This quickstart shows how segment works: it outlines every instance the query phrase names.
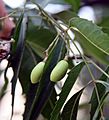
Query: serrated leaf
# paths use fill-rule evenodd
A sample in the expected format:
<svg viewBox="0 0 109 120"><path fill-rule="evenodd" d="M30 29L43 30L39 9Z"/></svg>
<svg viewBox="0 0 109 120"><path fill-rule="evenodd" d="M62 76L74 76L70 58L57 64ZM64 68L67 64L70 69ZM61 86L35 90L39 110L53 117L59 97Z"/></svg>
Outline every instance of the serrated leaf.
<svg viewBox="0 0 109 120"><path fill-rule="evenodd" d="M97 81L99 80L95 81L99 84L96 85L97 87L98 94L99 96L100 101L102 97L105 93L106 91L107 84L105 84L107 80L107 76L106 76L103 74L99 79L101 80ZM95 89L94 88L91 99L91 105L90 118L92 120L94 113L95 115L95 110L96 110L98 105L99 105L96 93ZM108 67L105 72L108 73L109 69L109 67ZM101 115L99 112L98 119L99 119Z"/></svg>
<svg viewBox="0 0 109 120"><path fill-rule="evenodd" d="M57 101L55 106L51 114L51 116L50 120L57 120L57 118L59 114L62 107L66 100L68 95L69 95L69 93L73 86L80 72L84 65L84 62L81 63L76 66L70 71L66 80L63 87L59 97L59 100Z"/></svg>
<svg viewBox="0 0 109 120"><path fill-rule="evenodd" d="M63 109L62 115L62 119L65 120L76 120L77 119L77 115L79 103L79 101L85 87L83 88L73 95L68 101L65 105Z"/></svg>
<svg viewBox="0 0 109 120"><path fill-rule="evenodd" d="M109 36L105 33L103 33L103 32L100 27L99 27L95 24L90 21L80 18L76 17L74 17L71 22L72 29L74 30L75 34L79 41L79 42L84 49L85 52L94 57L99 61L106 64L109 64Z"/></svg>

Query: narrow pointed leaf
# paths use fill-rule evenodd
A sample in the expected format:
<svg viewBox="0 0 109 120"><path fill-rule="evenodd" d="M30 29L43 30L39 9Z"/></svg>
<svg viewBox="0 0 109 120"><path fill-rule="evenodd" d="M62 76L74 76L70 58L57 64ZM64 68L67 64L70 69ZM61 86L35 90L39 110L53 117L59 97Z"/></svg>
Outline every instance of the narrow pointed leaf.
<svg viewBox="0 0 109 120"><path fill-rule="evenodd" d="M14 35L13 36L14 41L15 39L15 43L13 45L12 50L13 54L16 50L17 44L19 38L21 26L24 15L24 13L22 13L19 18L17 22L17 23Z"/></svg>
<svg viewBox="0 0 109 120"><path fill-rule="evenodd" d="M66 80L66 82L65 82L59 97L60 97L58 101L57 101L55 106L51 114L51 116L50 120L56 120L57 119L61 109L66 100L68 95L69 95L69 93L73 86L75 82L76 81L79 74L84 65L84 62L81 63L76 66L70 71Z"/></svg>
<svg viewBox="0 0 109 120"><path fill-rule="evenodd" d="M54 83L50 81L50 75L52 70L59 60L61 56L62 53L62 49L64 45L64 43L62 39L60 39L52 51L51 51L49 56L48 57L47 61L45 63L43 74L41 79L39 85L37 92L32 105L29 113L26 120L36 120L37 116L38 117L46 103L48 99L49 98L54 86Z"/></svg>
<svg viewBox="0 0 109 120"><path fill-rule="evenodd" d="M109 93L109 91L105 93L101 99L100 103L95 112L94 111L94 115L92 119L93 120L98 120L98 116L100 111L104 104L104 102ZM103 115L103 117L104 117L104 116Z"/></svg>
<svg viewBox="0 0 109 120"><path fill-rule="evenodd" d="M101 83L100 82L97 82L98 80L96 82L99 83L96 85L97 87L99 98L101 100L102 96L105 94L106 91L106 84L104 84L107 81L107 76L105 76L104 74L99 78L101 82ZM91 102L91 111L90 111L90 118L92 120L94 114L95 114L95 111L96 110L99 103L98 103L97 95L96 95L96 92L95 89L93 90L92 97L91 97L91 101L90 102ZM108 73L109 70L109 67L108 67L105 72ZM98 115L98 120L100 118L101 114L99 113L99 115ZM101 83L103 83L102 85Z"/></svg>
<svg viewBox="0 0 109 120"><path fill-rule="evenodd" d="M94 57L99 61L106 64L109 64L109 36L105 33L103 33L103 32L100 27L99 27L95 24L90 21L76 17L74 17L71 22L71 24L72 28L75 33L75 34L78 39L77 39L83 48L86 53Z"/></svg>
<svg viewBox="0 0 109 120"><path fill-rule="evenodd" d="M21 32L17 34L19 34L19 38L17 43L16 50L13 57L11 61L11 65L13 69L14 74L11 81L12 83L12 87L11 91L12 97L12 116L13 114L13 109L14 103L15 89L17 81L17 80L19 73L21 63L23 55L24 49L24 42L26 34L27 24L27 20L25 17L22 22L20 31L18 32Z"/></svg>
<svg viewBox="0 0 109 120"><path fill-rule="evenodd" d="M79 103L80 98L83 92L84 88L82 89L73 95L68 101L65 105L63 109L62 115L62 119L65 120L76 120L77 119L77 115Z"/></svg>
<svg viewBox="0 0 109 120"><path fill-rule="evenodd" d="M51 95L50 96L47 102L47 103L43 109L41 113L45 118L49 120L50 118L50 114L54 107L55 103L57 100L56 98L57 96L55 89L56 88L54 88Z"/></svg>
<svg viewBox="0 0 109 120"><path fill-rule="evenodd" d="M109 91L109 83L104 81L98 80L95 82L101 84L106 88L107 91Z"/></svg>

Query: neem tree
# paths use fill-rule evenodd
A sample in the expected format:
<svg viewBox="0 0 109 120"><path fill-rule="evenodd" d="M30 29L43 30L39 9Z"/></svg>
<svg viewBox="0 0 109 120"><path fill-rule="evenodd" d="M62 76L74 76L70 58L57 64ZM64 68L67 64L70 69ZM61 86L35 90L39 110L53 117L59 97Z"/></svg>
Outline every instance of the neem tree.
<svg viewBox="0 0 109 120"><path fill-rule="evenodd" d="M79 18L77 15L79 9L86 4L90 5L94 5L102 2L96 1L91 2L89 1L69 0L61 0L55 1L51 0L43 1L35 0L31 2L26 2L24 6L15 10L9 9L11 12L7 18L7 11L5 15L1 16L1 23L4 23L0 36L3 40L0 40L0 47L1 45L0 51L1 60L5 58L9 61L4 75L5 83L1 91L0 97L2 98L5 92L8 80L6 76L7 69L12 66L14 74L11 81L12 87L11 91L12 95L12 114L13 116L14 99L17 80L18 77L23 88L23 92L26 96L25 111L23 116L24 120L36 120L41 113L46 119L55 120L59 119L66 120L77 120L77 113L79 109L79 102L82 94L84 90L91 84L95 87L91 96L90 103L86 103L91 106L90 113L90 120L107 119L103 112L104 107L105 99L108 95L109 91L108 87L109 87L108 81L107 81L109 77L108 73L109 55L109 33L108 26L109 22L107 20L109 16L103 16L103 19L99 23L99 25L85 19ZM82 71L83 67L86 67L88 72L91 76L91 80L86 84L77 92L65 103L68 96L81 71ZM51 14L46 11L45 6L51 4L63 6L63 8L59 11L54 14ZM57 85L57 81L61 80L67 74L65 82L59 95L56 92L54 86ZM102 74L97 80L91 70L90 65L95 66ZM3 49L7 44L12 46L8 50L8 54L5 54L5 56L1 55L1 53L4 53ZM75 55L70 43L71 43L75 46L79 53L79 57ZM15 29L12 37L14 41L12 44L10 41L10 33L15 26ZM75 42L78 41L84 51L83 55ZM81 59L83 61L75 65L72 61L77 59ZM98 62L99 63L107 67L105 71L98 66ZM13 22L9 20L9 16L13 16L16 27ZM75 37L72 40L71 34L69 34L69 31L73 33ZM72 52L73 56L69 56L69 52ZM9 22L9 31L7 27ZM81 74L85 77L87 75ZM59 98L57 101L57 96ZM94 62L96 59L96 63ZM7 50L7 48L4 49Z"/></svg>

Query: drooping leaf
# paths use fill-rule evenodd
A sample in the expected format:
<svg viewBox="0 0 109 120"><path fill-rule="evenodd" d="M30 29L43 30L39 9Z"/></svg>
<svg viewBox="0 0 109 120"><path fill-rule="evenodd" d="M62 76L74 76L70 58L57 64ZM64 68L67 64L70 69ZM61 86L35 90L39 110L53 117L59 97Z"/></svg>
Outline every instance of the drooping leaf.
<svg viewBox="0 0 109 120"><path fill-rule="evenodd" d="M44 57L44 52L55 37L55 33L51 30L43 28L38 28L35 26L31 24L30 23L28 32L27 37L28 38L27 43L29 44L36 54L37 54L41 57Z"/></svg>
<svg viewBox="0 0 109 120"><path fill-rule="evenodd" d="M41 58L36 54L33 52L30 46L26 45L25 48L23 57L20 70L19 75L19 79L23 89L23 93L27 94L26 93L28 92L31 81L30 80L30 75L32 70L37 63L43 59ZM25 74L26 72L26 76Z"/></svg>
<svg viewBox="0 0 109 120"><path fill-rule="evenodd" d="M57 63L61 56L61 53L64 43L62 39L59 40L59 41L52 51L48 57L47 62L46 60L45 65L42 77L40 81L39 86L37 91L36 96L34 100L31 108L27 118L26 120L34 120L38 117L47 101L52 91L54 84L54 83L50 81L50 74L52 70Z"/></svg>
<svg viewBox="0 0 109 120"><path fill-rule="evenodd" d="M81 63L76 66L70 71L66 80L63 87L59 97L59 100L57 101L55 106L51 114L51 116L50 120L56 120L57 119L61 109L66 100L68 95L76 80L80 72L84 65L83 61L82 63Z"/></svg>
<svg viewBox="0 0 109 120"><path fill-rule="evenodd" d="M77 38L77 39L83 48L86 53L94 57L99 61L102 63L107 64L109 64L109 36L105 33L103 33L103 32L100 27L99 27L95 24L94 24L90 21L77 17L74 17L71 22L71 25L74 32Z"/></svg>
<svg viewBox="0 0 109 120"><path fill-rule="evenodd" d="M46 119L50 119L50 114L54 107L55 103L57 100L56 98L57 96L55 89L56 88L54 88L46 104L41 113Z"/></svg>
<svg viewBox="0 0 109 120"><path fill-rule="evenodd" d="M95 110L96 110L99 104L98 102L97 95L95 89L94 89L92 94L91 101L91 105L90 118L92 120L94 113L95 115ZM96 82L99 84L96 84L97 89L99 97L99 100L101 100L102 96L105 94L106 90L106 89L105 85L101 84L102 83ZM107 80L107 78L104 74L99 78L101 82L106 82ZM109 69L109 67L108 67L105 72L108 73ZM99 111L98 119L99 119L101 115Z"/></svg>
<svg viewBox="0 0 109 120"><path fill-rule="evenodd" d="M14 42L12 49L13 54L16 50L17 44L19 38L21 26L24 15L24 13L22 13L19 18L17 22L15 32L13 36L13 39L15 40L15 44Z"/></svg>
<svg viewBox="0 0 109 120"><path fill-rule="evenodd" d="M104 104L104 102L109 93L109 91L105 93L102 97L100 101L100 103L97 107L96 112L95 110L94 115L92 119L90 120L97 120L99 115L99 113ZM103 118L105 117L103 116L102 116Z"/></svg>
<svg viewBox="0 0 109 120"><path fill-rule="evenodd" d="M26 44L23 57L20 70L19 75L19 80L21 84L23 91L23 92L26 96L25 110L23 115L24 119L27 117L29 111L31 106L37 90L38 84L32 84L30 80L30 75L32 70L37 63L42 60L39 56L34 53L29 45ZM26 76L25 74L26 72Z"/></svg>
<svg viewBox="0 0 109 120"><path fill-rule="evenodd" d="M8 85L9 80L8 79L6 75L7 71L9 67L9 62L5 70L4 75L4 80L5 82L3 86L0 91L0 100L1 100L5 93ZM2 72L4 72L0 70L0 77Z"/></svg>
<svg viewBox="0 0 109 120"><path fill-rule="evenodd" d="M65 105L63 109L62 115L62 119L65 120L76 120L77 119L77 115L79 103L80 98L83 92L84 88L80 90L71 97Z"/></svg>
<svg viewBox="0 0 109 120"><path fill-rule="evenodd" d="M12 83L12 87L11 91L12 97L12 116L13 114L13 109L14 103L15 89L17 81L19 74L19 72L20 68L23 55L24 49L24 43L26 35L27 23L27 18L24 18L22 21L21 28L19 32L18 30L19 37L16 48L16 52L15 50L12 60L11 58L11 65L13 69L14 74L11 81Z"/></svg>
<svg viewBox="0 0 109 120"><path fill-rule="evenodd" d="M35 99L35 94L36 94L39 83L33 84L30 83L28 90L28 93L26 93L26 97L25 110L23 115L23 119L26 120L27 117L31 107L33 103L34 97Z"/></svg>
<svg viewBox="0 0 109 120"><path fill-rule="evenodd" d="M106 91L109 91L109 83L105 81L100 80L96 80L97 85L98 83L103 85L105 87Z"/></svg>

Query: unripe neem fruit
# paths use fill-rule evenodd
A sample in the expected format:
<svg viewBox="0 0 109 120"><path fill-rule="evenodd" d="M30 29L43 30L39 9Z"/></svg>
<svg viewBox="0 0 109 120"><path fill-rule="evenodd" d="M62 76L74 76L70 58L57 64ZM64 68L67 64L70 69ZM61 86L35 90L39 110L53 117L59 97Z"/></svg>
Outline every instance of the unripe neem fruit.
<svg viewBox="0 0 109 120"><path fill-rule="evenodd" d="M34 84L38 82L39 82L40 79L42 75L45 63L46 62L41 62L37 64L33 69L30 76L31 82Z"/></svg>
<svg viewBox="0 0 109 120"><path fill-rule="evenodd" d="M68 62L66 60L62 60L58 62L58 63L54 68L51 73L50 78L51 81L56 82L62 79L65 75L68 69Z"/></svg>

